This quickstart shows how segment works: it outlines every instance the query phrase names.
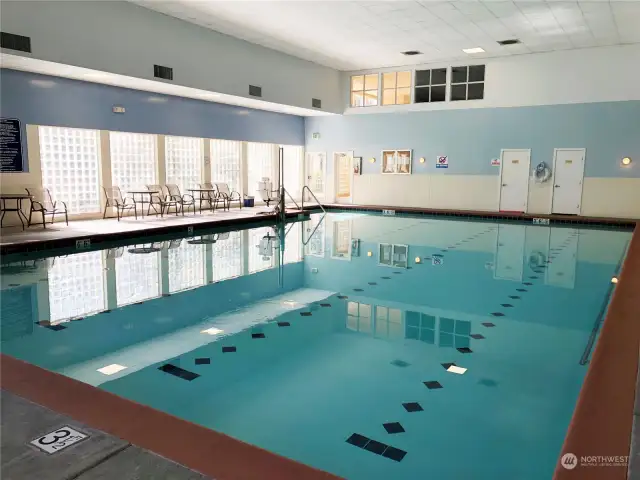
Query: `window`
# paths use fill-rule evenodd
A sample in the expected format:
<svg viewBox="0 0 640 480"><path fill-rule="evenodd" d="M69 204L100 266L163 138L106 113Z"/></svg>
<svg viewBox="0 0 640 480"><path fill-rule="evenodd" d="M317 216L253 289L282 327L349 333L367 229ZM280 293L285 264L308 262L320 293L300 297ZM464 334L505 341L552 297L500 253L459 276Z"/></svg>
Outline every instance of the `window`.
<svg viewBox="0 0 640 480"><path fill-rule="evenodd" d="M71 214L101 212L100 201L101 192L100 187L99 134L97 130L76 129L59 127L40 126L39 131L41 166L43 187L49 189L55 200L65 201Z"/></svg>
<svg viewBox="0 0 640 480"><path fill-rule="evenodd" d="M451 101L483 99L484 91L485 65L475 65L473 66L452 67L451 86Z"/></svg>
<svg viewBox="0 0 640 480"><path fill-rule="evenodd" d="M124 196L129 196L128 191L140 189L149 184L157 184L157 137L152 135L132 133L110 132L110 146L112 181L112 185L119 187Z"/></svg>
<svg viewBox="0 0 640 480"><path fill-rule="evenodd" d="M219 281L240 276L243 274L243 261L242 232L238 231L233 231L220 234L216 243L212 244L213 272L213 281Z"/></svg>
<svg viewBox="0 0 640 480"><path fill-rule="evenodd" d="M380 244L379 246L379 265L403 268L407 268L408 264L408 245L392 244Z"/></svg>
<svg viewBox="0 0 640 480"><path fill-rule="evenodd" d="M285 227L286 234L285 241L284 264L299 262L302 258L301 252L302 252L301 230L305 222L300 222L296 223L293 223Z"/></svg>
<svg viewBox="0 0 640 480"><path fill-rule="evenodd" d="M351 77L351 86L350 90L351 94L351 106L354 107L373 106L378 105L378 74L369 74L367 75L359 75Z"/></svg>
<svg viewBox="0 0 640 480"><path fill-rule="evenodd" d="M211 178L212 182L225 183L229 185L230 190L240 192L241 186L240 175L241 153L241 142L225 140L210 140L211 172Z"/></svg>
<svg viewBox="0 0 640 480"><path fill-rule="evenodd" d="M443 347L464 348L468 348L470 345L471 322L446 318L441 318L440 321L439 346Z"/></svg>
<svg viewBox="0 0 640 480"><path fill-rule="evenodd" d="M412 158L412 150L382 150L382 158L381 173L386 174L411 174Z"/></svg>
<svg viewBox="0 0 640 480"><path fill-rule="evenodd" d="M302 165L304 157L304 147L300 146L282 146L283 152L284 185L289 194L295 199L301 199L302 193ZM285 200L289 201L288 196Z"/></svg>
<svg viewBox="0 0 640 480"><path fill-rule="evenodd" d="M126 252L120 257L115 259L117 305L121 306L154 298L159 297L161 293L160 274L160 252L155 252L144 254L134 254Z"/></svg>
<svg viewBox="0 0 640 480"><path fill-rule="evenodd" d="M368 333L372 333L372 328L371 313L372 309L371 305L357 302L348 302L347 311L347 328L354 331Z"/></svg>
<svg viewBox="0 0 640 480"><path fill-rule="evenodd" d="M276 255L278 255L278 241L272 228L270 227L263 227L249 230L249 243L248 247L249 269L249 273L254 273L274 267L276 263Z"/></svg>
<svg viewBox="0 0 640 480"><path fill-rule="evenodd" d="M407 339L413 339L422 341L429 344L435 344L436 340L436 317L434 316L412 311L406 311L406 330L405 335Z"/></svg>
<svg viewBox="0 0 640 480"><path fill-rule="evenodd" d="M165 140L166 142L166 184L177 184L182 194L188 193L187 188L196 188L198 184L202 182L203 140L199 138L187 137L179 137L167 136Z"/></svg>
<svg viewBox="0 0 640 480"><path fill-rule="evenodd" d="M423 70L416 70L414 103L440 102L444 102L446 98L447 68L439 68L441 69Z"/></svg>
<svg viewBox="0 0 640 480"><path fill-rule="evenodd" d="M97 312L105 309L106 302L103 257L101 250L62 257L56 257L53 264L49 269L48 274L50 317L52 323L66 320Z"/></svg>
<svg viewBox="0 0 640 480"><path fill-rule="evenodd" d="M383 73L383 81L382 104L385 105L406 104L410 104L411 88L411 71L405 71L403 72L395 72Z"/></svg>
<svg viewBox="0 0 640 480"><path fill-rule="evenodd" d="M404 332L402 326L402 310L382 306L376 306L375 309L376 313L375 320L375 336L378 338L384 338L399 339L404 338Z"/></svg>
<svg viewBox="0 0 640 480"><path fill-rule="evenodd" d="M258 183L265 177L270 179L272 183L272 187L276 190L278 181L277 169L278 159L278 149L276 145L263 143L247 143L247 155L248 185L249 195L254 196L258 193Z"/></svg>
<svg viewBox="0 0 640 480"><path fill-rule="evenodd" d="M183 241L180 246L168 249L169 283L169 289L171 293L204 285L205 281L204 244L193 244Z"/></svg>
<svg viewBox="0 0 640 480"><path fill-rule="evenodd" d="M351 254L351 220L343 220L333 222L333 229L332 258L350 260Z"/></svg>

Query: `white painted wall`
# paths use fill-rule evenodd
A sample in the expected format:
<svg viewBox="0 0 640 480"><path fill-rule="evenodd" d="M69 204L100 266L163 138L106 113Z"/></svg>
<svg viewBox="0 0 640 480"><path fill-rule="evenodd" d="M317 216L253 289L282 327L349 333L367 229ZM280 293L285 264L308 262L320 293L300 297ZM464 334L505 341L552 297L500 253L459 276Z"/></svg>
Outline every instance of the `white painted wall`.
<svg viewBox="0 0 640 480"><path fill-rule="evenodd" d="M469 62L459 62L454 65L486 64L484 100L480 100L356 108L349 108L349 78L354 74L449 67L450 63L425 64L409 68L392 68L342 73L343 103L348 114L390 113L408 111L438 110L525 106L601 102L610 101L639 100L638 78L640 78L640 44L562 51L487 59L475 59L470 55Z"/></svg>
<svg viewBox="0 0 640 480"><path fill-rule="evenodd" d="M31 37L32 54L23 54L34 58L146 79L153 79L153 64L173 67L175 84L248 98L248 84L262 86L263 100L311 109L311 98L322 99L323 110L336 113L343 111L340 99L340 75L338 71L247 42L122 1L63 1L53 0L44 2L26 1L3 1L0 24L2 31ZM13 51L4 50L8 53L19 54Z"/></svg>
<svg viewBox="0 0 640 480"><path fill-rule="evenodd" d="M353 203L361 205L375 205L460 210L476 210L494 212L499 211L499 196L500 180L499 176L479 175L421 175L363 175L354 177ZM640 178L614 178L588 177L584 180L581 215L588 216L640 219ZM530 179L529 195L527 213L551 214L552 186L551 180L540 185Z"/></svg>

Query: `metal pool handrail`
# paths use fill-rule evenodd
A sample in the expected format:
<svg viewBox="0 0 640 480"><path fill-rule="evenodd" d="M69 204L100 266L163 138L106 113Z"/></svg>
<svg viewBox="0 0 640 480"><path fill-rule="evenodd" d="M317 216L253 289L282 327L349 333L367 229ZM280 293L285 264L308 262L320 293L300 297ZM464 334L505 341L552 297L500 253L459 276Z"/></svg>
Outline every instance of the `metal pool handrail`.
<svg viewBox="0 0 640 480"><path fill-rule="evenodd" d="M303 246L306 246L309 242L317 230L324 220L326 213L323 215L320 220L316 225L314 229L305 242L304 237L304 229L303 232Z"/></svg>
<svg viewBox="0 0 640 480"><path fill-rule="evenodd" d="M321 209L326 215L326 211L325 209L315 195L311 190L308 185L305 185L302 190L302 209L304 209L304 193L306 189L309 193L317 203Z"/></svg>

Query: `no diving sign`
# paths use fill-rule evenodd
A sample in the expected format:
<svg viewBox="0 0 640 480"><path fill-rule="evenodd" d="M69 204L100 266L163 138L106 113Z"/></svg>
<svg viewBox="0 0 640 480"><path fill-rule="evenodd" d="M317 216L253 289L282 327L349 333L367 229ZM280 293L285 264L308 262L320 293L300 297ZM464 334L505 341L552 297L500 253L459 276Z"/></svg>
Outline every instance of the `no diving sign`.
<svg viewBox="0 0 640 480"><path fill-rule="evenodd" d="M29 443L49 454L53 454L82 440L89 437L88 436L68 426L64 426L64 427L35 439Z"/></svg>

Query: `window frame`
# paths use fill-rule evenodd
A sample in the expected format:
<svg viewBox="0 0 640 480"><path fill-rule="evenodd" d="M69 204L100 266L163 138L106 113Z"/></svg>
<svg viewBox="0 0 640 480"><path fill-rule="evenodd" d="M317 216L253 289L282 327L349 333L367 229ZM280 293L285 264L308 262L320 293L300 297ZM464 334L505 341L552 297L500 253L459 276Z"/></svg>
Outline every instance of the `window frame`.
<svg viewBox="0 0 640 480"><path fill-rule="evenodd" d="M418 69L414 70L413 100L413 103L417 104L426 103L445 103L449 101L448 88L450 77L449 67L438 67L440 68ZM444 83L433 83L433 70L444 70L445 75L444 79ZM443 100L432 100L433 87L444 87L444 96ZM416 100L418 96L417 91L424 89L429 89L429 100L419 102ZM424 72L429 71L429 83L418 85L418 72Z"/></svg>
<svg viewBox="0 0 640 480"><path fill-rule="evenodd" d="M486 81L486 64L472 64L468 65L451 66L449 101L451 102L464 101L476 101L485 99L484 85ZM482 94L481 98L469 98L469 85L478 85L482 84ZM466 80L463 82L454 82L453 75L454 69L458 69L461 68L466 68ZM482 80L470 81L470 75L472 67L482 67ZM465 85L465 98L454 98L454 87L460 86Z"/></svg>
<svg viewBox="0 0 640 480"><path fill-rule="evenodd" d="M381 97L380 99L381 85L380 72L374 73L351 75L349 81L349 104L351 108L359 108L381 106ZM376 94L375 103L371 104L365 104L365 96L367 92L374 92L375 90ZM366 77L376 75L376 88L367 89ZM353 86L355 77L362 77L362 89L354 90ZM353 100L353 93L360 93L362 96L362 105L356 105Z"/></svg>
<svg viewBox="0 0 640 480"><path fill-rule="evenodd" d="M382 72L381 77L380 100L379 104L382 106L403 105L408 105L412 103L412 84L413 76L411 70L398 70L400 71ZM398 103L398 89L408 90L408 103ZM398 83L399 74L404 74L404 73L408 74L409 80L409 86L399 86ZM385 91L389 91L394 90L394 103L385 103ZM385 77L392 74L394 75L393 87L385 87Z"/></svg>

